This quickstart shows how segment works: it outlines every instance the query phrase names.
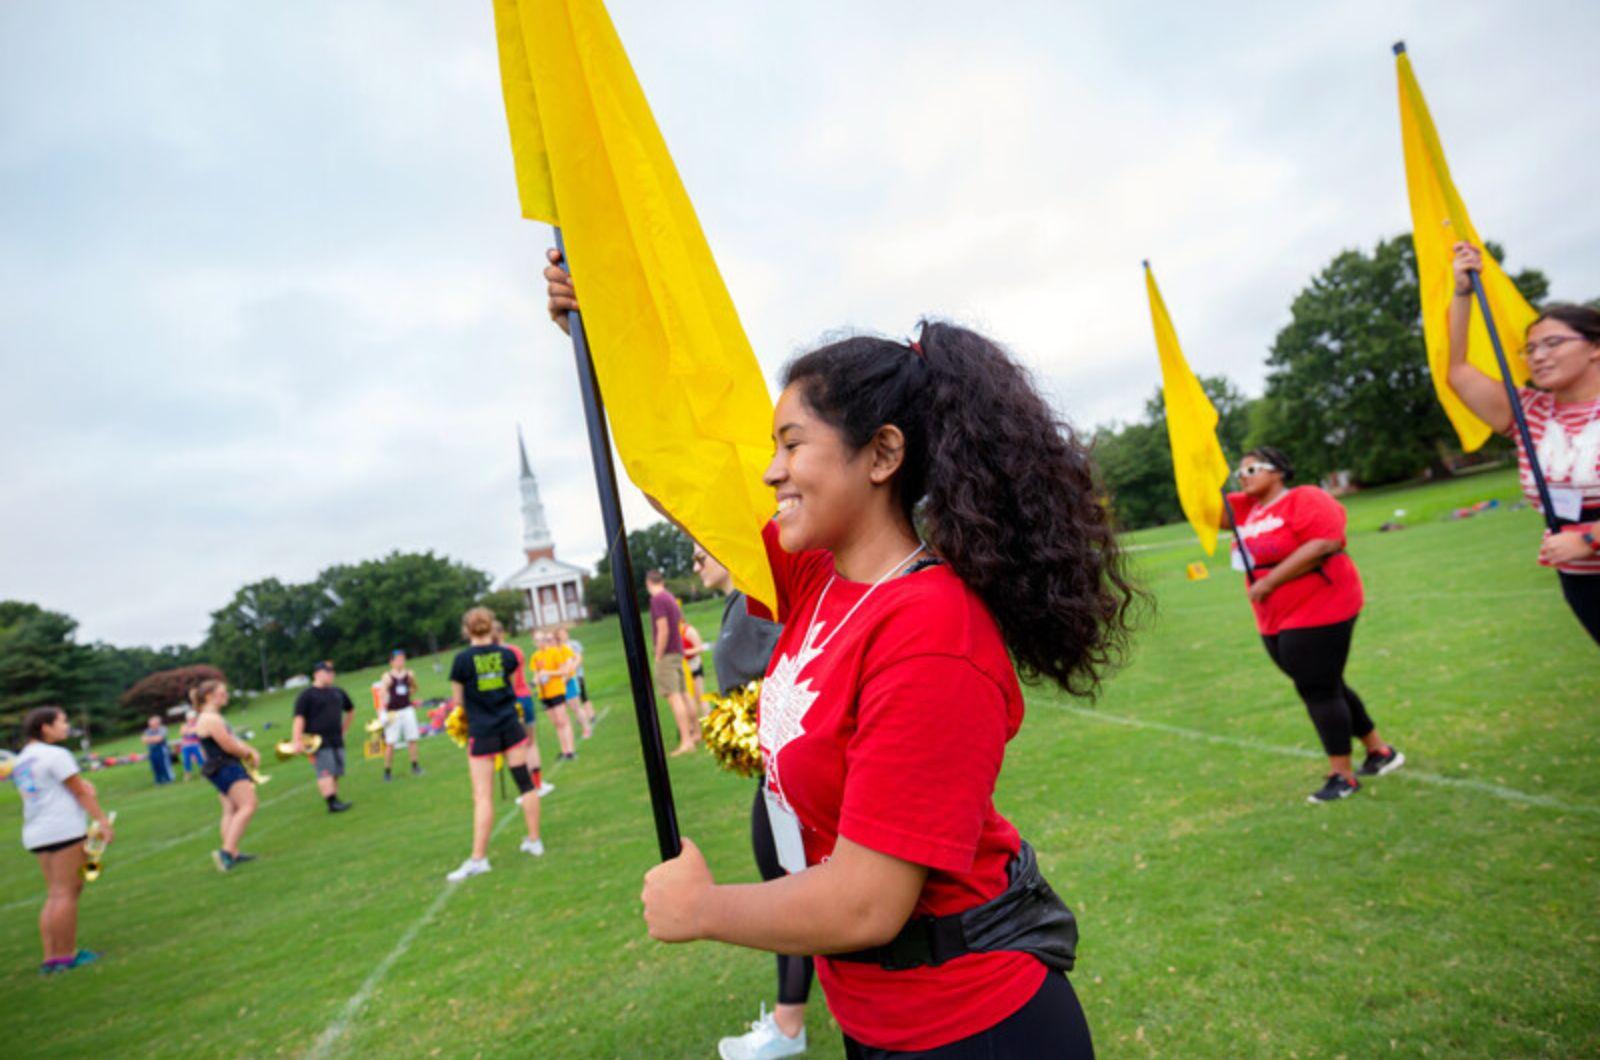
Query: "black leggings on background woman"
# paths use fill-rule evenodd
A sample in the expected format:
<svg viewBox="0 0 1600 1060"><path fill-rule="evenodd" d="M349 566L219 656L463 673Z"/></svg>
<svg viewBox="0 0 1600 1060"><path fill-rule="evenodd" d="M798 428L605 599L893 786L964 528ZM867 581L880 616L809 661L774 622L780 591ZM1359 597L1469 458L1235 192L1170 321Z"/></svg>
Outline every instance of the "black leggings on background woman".
<svg viewBox="0 0 1600 1060"><path fill-rule="evenodd" d="M751 813L752 842L757 865L764 882L779 879L787 874L780 864L764 797L765 779L763 774L757 787ZM809 957L778 954L776 958L778 977L778 1004L783 1005L805 1005L808 1001L814 970L814 961Z"/></svg>
<svg viewBox="0 0 1600 1060"><path fill-rule="evenodd" d="M1355 618L1343 622L1317 627L1288 629L1276 634L1261 636L1266 649L1274 662L1292 681L1308 712L1328 756L1350 755L1352 738L1363 739L1376 728L1359 696L1342 678L1349 654Z"/></svg>

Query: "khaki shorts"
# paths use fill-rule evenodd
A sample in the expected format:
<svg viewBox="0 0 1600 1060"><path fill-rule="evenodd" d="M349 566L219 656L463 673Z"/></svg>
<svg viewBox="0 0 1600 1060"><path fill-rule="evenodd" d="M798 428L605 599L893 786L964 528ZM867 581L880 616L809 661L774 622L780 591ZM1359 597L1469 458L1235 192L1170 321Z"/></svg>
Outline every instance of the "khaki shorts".
<svg viewBox="0 0 1600 1060"><path fill-rule="evenodd" d="M663 698L673 694L683 694L686 690L683 666L683 655L679 653L669 653L663 655L655 665L654 681L656 695Z"/></svg>
<svg viewBox="0 0 1600 1060"><path fill-rule="evenodd" d="M420 738L420 731L413 706L387 711L383 732L385 743L390 747L404 747L417 742Z"/></svg>

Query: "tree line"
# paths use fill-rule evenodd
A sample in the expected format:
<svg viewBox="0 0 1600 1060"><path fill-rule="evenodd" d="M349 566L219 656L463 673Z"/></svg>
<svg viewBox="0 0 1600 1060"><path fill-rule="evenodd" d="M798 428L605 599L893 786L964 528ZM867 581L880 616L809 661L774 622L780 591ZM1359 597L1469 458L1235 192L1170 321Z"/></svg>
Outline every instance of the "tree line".
<svg viewBox="0 0 1600 1060"><path fill-rule="evenodd" d="M1379 242L1372 251L1346 250L1335 256L1292 300L1289 323L1278 332L1267 356L1268 373L1263 394L1249 399L1225 377L1201 375L1201 383L1219 411L1218 437L1230 461L1256 445L1271 444L1292 455L1300 481L1315 482L1334 471L1346 471L1356 485L1371 486L1423 476L1449 476L1463 459L1457 439L1435 397L1425 351L1416 261L1411 236L1406 233ZM1182 519L1175 487L1161 391L1158 386L1138 421L1100 427L1092 438L1102 480L1120 525L1131 530ZM1549 282L1542 271L1529 267L1511 276L1529 302L1536 305L1548 294ZM1504 455L1510 444L1498 438L1485 447L1484 456ZM1491 242L1486 247L1498 262L1504 259L1503 248ZM1190 363L1204 365L1205 357L1189 350ZM1520 344L1522 336L1504 336L1510 349Z"/></svg>

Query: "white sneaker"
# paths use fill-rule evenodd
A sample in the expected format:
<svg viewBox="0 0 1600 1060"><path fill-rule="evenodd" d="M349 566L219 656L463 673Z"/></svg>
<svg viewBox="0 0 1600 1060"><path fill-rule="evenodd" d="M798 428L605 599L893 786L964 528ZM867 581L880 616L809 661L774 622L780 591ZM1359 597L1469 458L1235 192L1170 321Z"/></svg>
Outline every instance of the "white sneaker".
<svg viewBox="0 0 1600 1060"><path fill-rule="evenodd" d="M447 874L447 882L461 882L473 876L484 874L492 870L488 859L477 860L479 859L468 858L455 870Z"/></svg>
<svg viewBox="0 0 1600 1060"><path fill-rule="evenodd" d="M524 838L520 846L520 851L534 856L541 856L545 853L545 849L542 839L538 840L532 840Z"/></svg>
<svg viewBox="0 0 1600 1060"><path fill-rule="evenodd" d="M760 1010L760 1019L750 1024L750 1031L741 1036L721 1038L718 1045L718 1053L722 1060L767 1060L798 1055L806 1051L806 1034L804 1026L793 1039L785 1035L777 1025L774 1016L767 1012L763 1003Z"/></svg>

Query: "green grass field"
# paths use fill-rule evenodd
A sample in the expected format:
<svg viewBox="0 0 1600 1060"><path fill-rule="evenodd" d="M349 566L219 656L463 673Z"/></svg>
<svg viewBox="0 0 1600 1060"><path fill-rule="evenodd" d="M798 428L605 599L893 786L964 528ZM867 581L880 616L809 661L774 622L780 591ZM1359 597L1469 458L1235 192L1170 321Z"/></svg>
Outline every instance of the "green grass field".
<svg viewBox="0 0 1600 1060"><path fill-rule="evenodd" d="M1503 509L1457 523L1444 514L1479 499L1516 497L1511 475L1496 471L1441 485L1352 497L1352 543L1369 595L1348 677L1410 764L1336 807L1310 807L1303 799L1320 778L1316 741L1301 705L1262 652L1235 576L1213 559L1210 580L1187 582L1183 564L1202 556L1183 527L1136 534L1138 571L1159 605L1127 666L1093 705L1037 688L1003 774L997 802L1039 849L1046 873L1079 916L1083 935L1075 981L1103 1057L1593 1056L1600 1052L1600 745L1600 658L1561 601L1554 575L1532 564L1540 527L1531 511ZM615 623L585 630L592 693L607 717L576 763L552 771L542 861L518 856L510 802L491 848L495 872L450 889L442 878L467 852L470 813L463 753L442 737L423 743L426 777L383 784L378 764L356 760L344 787L356 810L329 817L303 763L277 764L246 846L262 859L225 878L211 867L217 799L203 782L155 790L143 765L98 774L101 798L121 815L105 876L84 894L80 941L107 954L103 963L49 980L37 976L39 870L15 842L0 857L0 1037L10 1055L706 1057L774 994L770 957L707 944L666 948L644 936L636 895L656 850ZM680 818L723 880L755 880L746 831L752 787L697 756L671 764ZM290 698L265 696L233 718L267 747L287 725ZM808 1023L813 1055L839 1056L837 1033L817 992ZM343 676L366 720L373 670ZM19 809L9 786L0 793L0 828L17 835ZM1398 507L1410 512L1404 533L1373 532ZM444 687L426 658L414 663L430 696ZM709 638L719 610L713 602L690 612ZM553 733L540 724L546 759L554 759Z"/></svg>

